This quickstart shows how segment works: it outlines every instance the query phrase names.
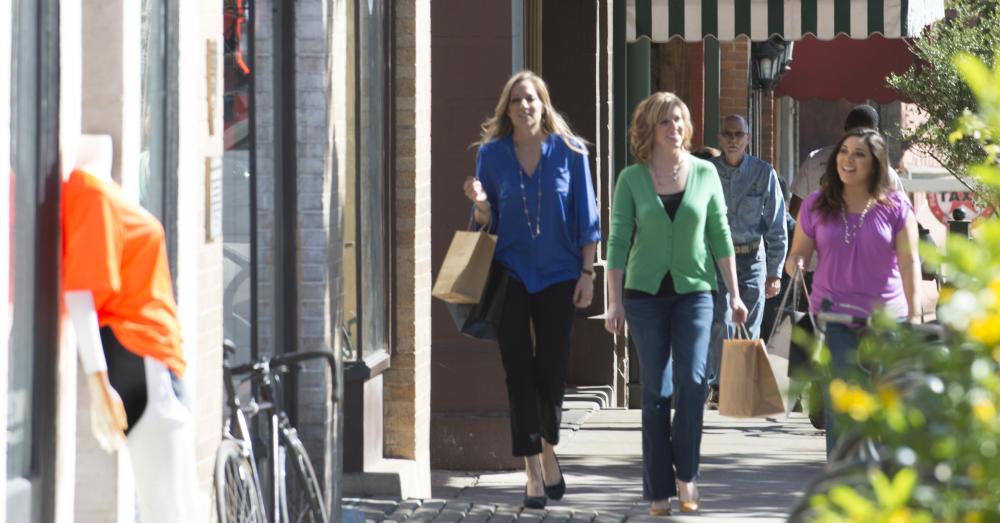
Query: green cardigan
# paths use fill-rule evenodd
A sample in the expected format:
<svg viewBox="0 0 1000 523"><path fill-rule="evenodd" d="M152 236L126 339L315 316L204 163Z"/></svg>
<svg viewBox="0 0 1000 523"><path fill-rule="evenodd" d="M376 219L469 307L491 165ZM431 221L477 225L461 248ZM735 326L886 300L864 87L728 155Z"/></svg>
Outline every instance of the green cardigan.
<svg viewBox="0 0 1000 523"><path fill-rule="evenodd" d="M727 217L727 209L719 176L714 166L706 161L689 156L690 168L684 195L674 221L667 216L645 164L634 164L624 169L617 178L613 202L607 252L607 269L626 269L625 288L657 294L664 276L670 271L676 292L683 293L715 290L717 286L716 271L708 251L710 247L716 259L733 256L734 252Z"/></svg>

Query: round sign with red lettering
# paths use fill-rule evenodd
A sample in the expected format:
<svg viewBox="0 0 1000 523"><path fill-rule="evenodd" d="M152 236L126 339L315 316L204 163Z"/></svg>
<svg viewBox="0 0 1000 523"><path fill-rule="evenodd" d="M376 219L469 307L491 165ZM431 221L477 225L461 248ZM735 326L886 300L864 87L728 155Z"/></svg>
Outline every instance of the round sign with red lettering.
<svg viewBox="0 0 1000 523"><path fill-rule="evenodd" d="M971 192L951 191L926 193L930 209L936 218L942 223L946 225L952 220L954 210L961 208L965 213L965 219L973 221L979 218L984 218L993 214L993 209L987 206L983 206L975 200L974 196Z"/></svg>

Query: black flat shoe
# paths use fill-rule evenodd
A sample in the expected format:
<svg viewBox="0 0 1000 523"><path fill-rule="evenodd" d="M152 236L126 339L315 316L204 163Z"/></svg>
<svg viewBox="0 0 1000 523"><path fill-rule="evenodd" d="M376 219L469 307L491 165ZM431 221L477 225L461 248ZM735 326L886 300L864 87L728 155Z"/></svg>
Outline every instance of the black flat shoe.
<svg viewBox="0 0 1000 523"><path fill-rule="evenodd" d="M565 492L566 486L565 479L557 455L556 457L556 461L560 476L560 479L558 483L554 485L547 485L543 484L545 494L549 499L556 500L561 500Z"/></svg>
<svg viewBox="0 0 1000 523"><path fill-rule="evenodd" d="M524 508L537 509L544 509L546 506L547 500L546 496L529 496L527 493L527 485L525 488L525 494L523 504Z"/></svg>

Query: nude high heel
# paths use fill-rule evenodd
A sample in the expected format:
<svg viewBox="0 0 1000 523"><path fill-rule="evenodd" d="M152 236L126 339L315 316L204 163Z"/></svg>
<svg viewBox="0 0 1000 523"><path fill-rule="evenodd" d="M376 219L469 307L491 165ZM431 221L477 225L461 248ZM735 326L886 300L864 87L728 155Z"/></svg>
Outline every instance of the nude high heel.
<svg viewBox="0 0 1000 523"><path fill-rule="evenodd" d="M685 482L677 480L678 500L681 512L688 513L698 512L700 505L700 495L696 484L693 480L690 482Z"/></svg>

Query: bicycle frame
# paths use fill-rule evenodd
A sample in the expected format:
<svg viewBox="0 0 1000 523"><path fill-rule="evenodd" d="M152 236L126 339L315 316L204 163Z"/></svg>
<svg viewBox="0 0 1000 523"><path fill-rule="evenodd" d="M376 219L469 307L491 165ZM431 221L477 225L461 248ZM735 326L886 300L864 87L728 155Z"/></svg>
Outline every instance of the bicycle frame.
<svg viewBox="0 0 1000 523"><path fill-rule="evenodd" d="M224 425L224 436L239 442L248 456L254 475L254 482L259 494L262 494L260 469L253 447L252 432L249 428L248 419L267 412L269 436L267 446L268 473L267 478L268 496L260 495L266 504L265 517L275 523L287 519L284 458L279 438L283 431L295 430L280 405L281 392L279 376L292 372L300 364L308 360L321 359L326 360L331 372L331 402L339 402L335 357L332 353L324 351L310 351L281 355L235 366L224 365L223 372L229 415ZM250 382L254 390L248 405L244 406L240 404L237 389L242 382Z"/></svg>

